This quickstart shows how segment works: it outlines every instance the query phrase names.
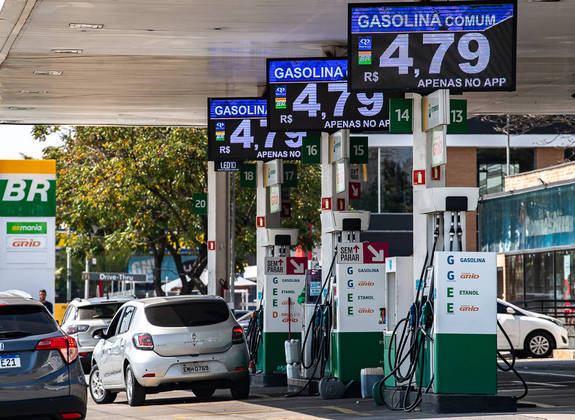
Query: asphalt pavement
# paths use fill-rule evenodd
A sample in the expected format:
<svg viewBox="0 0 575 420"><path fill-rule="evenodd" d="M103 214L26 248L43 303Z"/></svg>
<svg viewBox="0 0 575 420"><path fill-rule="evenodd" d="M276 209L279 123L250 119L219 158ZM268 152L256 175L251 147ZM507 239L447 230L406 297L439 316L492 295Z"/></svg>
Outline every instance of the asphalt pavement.
<svg viewBox="0 0 575 420"><path fill-rule="evenodd" d="M440 416L416 412L408 413L391 411L383 407L375 405L372 399L353 399L323 400L318 397L301 396L290 398L284 398L285 388L252 388L251 398L244 401L233 400L228 390L218 390L210 402L199 402L191 391L178 391L147 395L146 405L139 407L131 407L126 403L125 393L120 393L115 403L107 405L96 405L89 399L87 420L136 419L268 419L279 420L320 419L350 419L371 418L376 419L399 418L449 418L472 419L484 418L491 419L575 419L575 360L522 360L517 363L517 369L529 385L529 393L520 402L517 414L491 414ZM520 395L523 391L522 382L512 373L498 373L498 387L500 395Z"/></svg>

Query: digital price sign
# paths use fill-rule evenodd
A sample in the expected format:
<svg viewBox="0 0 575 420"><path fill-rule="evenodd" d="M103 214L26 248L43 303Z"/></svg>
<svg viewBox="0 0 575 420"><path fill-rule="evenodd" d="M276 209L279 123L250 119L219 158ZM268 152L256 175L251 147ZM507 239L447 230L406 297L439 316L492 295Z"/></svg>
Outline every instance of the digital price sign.
<svg viewBox="0 0 575 420"><path fill-rule="evenodd" d="M366 93L350 93L348 89L348 58L303 58L301 59L267 59L268 106L268 124L270 129L278 131L299 130L318 130L331 133L343 129L359 129L363 131L375 130L380 131L387 130L388 109L382 92Z"/></svg>
<svg viewBox="0 0 575 420"><path fill-rule="evenodd" d="M304 132L286 132L278 133L270 131L267 126L267 100L260 98L208 98L208 160L219 162L239 162L249 160L270 160L274 159L293 160L301 160L302 139L308 134ZM237 168L231 168L227 170L237 170Z"/></svg>
<svg viewBox="0 0 575 420"><path fill-rule="evenodd" d="M449 89L453 91L515 91L516 77L516 34L517 30L516 1L489 2L481 1L462 2L420 3L376 3L348 5L348 47L351 91L396 91L427 92L438 89Z"/></svg>

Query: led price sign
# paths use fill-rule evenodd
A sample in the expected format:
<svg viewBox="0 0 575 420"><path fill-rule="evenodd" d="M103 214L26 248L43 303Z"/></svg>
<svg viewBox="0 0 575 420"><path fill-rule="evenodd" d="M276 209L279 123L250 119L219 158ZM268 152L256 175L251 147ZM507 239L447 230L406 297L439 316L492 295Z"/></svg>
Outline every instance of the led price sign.
<svg viewBox="0 0 575 420"><path fill-rule="evenodd" d="M269 160L273 159L296 160L301 159L302 138L308 134L304 132L286 132L278 133L267 130L267 99L255 98L208 98L208 159L214 161L239 162L249 160Z"/></svg>
<svg viewBox="0 0 575 420"><path fill-rule="evenodd" d="M326 132L334 132L341 129L359 129L363 131L374 130L382 131L387 129L388 110L382 93L350 93L348 89L348 62L346 58L308 58L303 59L267 59L268 102L268 124L271 130L287 131L291 129L306 130L320 130Z"/></svg>
<svg viewBox="0 0 575 420"><path fill-rule="evenodd" d="M349 4L349 23L348 46L351 91L418 91L427 92L441 88L456 91L515 91L516 55L516 1L492 2L474 1L444 3L389 3Z"/></svg>

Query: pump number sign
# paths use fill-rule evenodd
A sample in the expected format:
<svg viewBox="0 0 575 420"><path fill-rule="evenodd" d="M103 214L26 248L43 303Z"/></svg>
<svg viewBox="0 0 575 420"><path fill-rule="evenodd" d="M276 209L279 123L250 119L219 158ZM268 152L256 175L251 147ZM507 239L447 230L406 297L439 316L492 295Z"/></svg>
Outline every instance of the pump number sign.
<svg viewBox="0 0 575 420"><path fill-rule="evenodd" d="M280 159L289 160L300 160L301 152L302 138L308 134L304 132L288 132L278 133L267 130L267 99L255 98L220 98L208 98L208 159L212 161L241 162L239 161ZM239 170L236 166L233 170Z"/></svg>
<svg viewBox="0 0 575 420"><path fill-rule="evenodd" d="M415 3L386 3L350 4L348 9L349 27L348 43L351 91L420 91L427 92L438 89L449 89L453 91L515 91L516 53L516 1L495 2L475 1L456 2L427 4Z"/></svg>
<svg viewBox="0 0 575 420"><path fill-rule="evenodd" d="M376 130L386 130L388 113L384 96L381 92L367 93L350 93L348 89L348 62L346 58L312 58L308 59L267 59L268 101L268 124L270 129L278 131L301 130L319 130L330 133L343 129L359 129L363 131Z"/></svg>

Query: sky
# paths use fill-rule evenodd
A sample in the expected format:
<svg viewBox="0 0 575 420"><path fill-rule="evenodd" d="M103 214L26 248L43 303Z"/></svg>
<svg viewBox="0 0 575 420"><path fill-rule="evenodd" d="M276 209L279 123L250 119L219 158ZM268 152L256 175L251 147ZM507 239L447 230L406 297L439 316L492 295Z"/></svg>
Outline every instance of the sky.
<svg viewBox="0 0 575 420"><path fill-rule="evenodd" d="M31 134L33 126L29 125L0 125L0 160L13 159L23 159L21 153L36 159L41 159L43 148L50 146L56 146L61 144L58 135L51 135L45 142L41 142L34 140Z"/></svg>

